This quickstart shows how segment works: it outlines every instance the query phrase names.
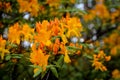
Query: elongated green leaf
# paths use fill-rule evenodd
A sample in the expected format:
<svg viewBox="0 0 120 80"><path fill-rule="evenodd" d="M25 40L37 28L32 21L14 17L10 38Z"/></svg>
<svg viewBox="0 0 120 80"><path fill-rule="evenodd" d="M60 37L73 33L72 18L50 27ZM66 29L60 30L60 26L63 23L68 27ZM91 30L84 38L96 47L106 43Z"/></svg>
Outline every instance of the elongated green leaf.
<svg viewBox="0 0 120 80"><path fill-rule="evenodd" d="M34 78L38 76L42 71L42 68L37 68L40 70L36 70L38 71L33 75Z"/></svg>
<svg viewBox="0 0 120 80"><path fill-rule="evenodd" d="M54 36L56 37L52 37L51 41L53 41L54 42L56 38L60 38L60 36Z"/></svg>
<svg viewBox="0 0 120 80"><path fill-rule="evenodd" d="M47 65L47 67L45 68L49 69L51 67L56 66L54 65Z"/></svg>
<svg viewBox="0 0 120 80"><path fill-rule="evenodd" d="M64 61L64 57L65 56L61 55L57 62L57 63L59 66L60 67L63 65Z"/></svg>
<svg viewBox="0 0 120 80"><path fill-rule="evenodd" d="M42 68L40 66L34 65L29 65L30 67L37 68Z"/></svg>
<svg viewBox="0 0 120 80"><path fill-rule="evenodd" d="M48 74L48 70L44 71L46 72L42 72L41 76L41 80L43 80L43 79L46 74L47 72Z"/></svg>
<svg viewBox="0 0 120 80"><path fill-rule="evenodd" d="M11 59L11 55L6 55L5 60L7 60L7 61Z"/></svg>
<svg viewBox="0 0 120 80"><path fill-rule="evenodd" d="M58 78L58 74L56 68L54 67L50 67L50 69L55 76L56 77Z"/></svg>
<svg viewBox="0 0 120 80"><path fill-rule="evenodd" d="M10 46L14 48L19 47L15 44L10 44Z"/></svg>
<svg viewBox="0 0 120 80"><path fill-rule="evenodd" d="M19 58L23 57L23 54L11 54L11 58Z"/></svg>
<svg viewBox="0 0 120 80"><path fill-rule="evenodd" d="M89 59L93 59L94 58L90 55L86 54L82 55L86 57Z"/></svg>
<svg viewBox="0 0 120 80"><path fill-rule="evenodd" d="M72 46L67 46L67 49L70 50L80 50L82 49Z"/></svg>
<svg viewBox="0 0 120 80"><path fill-rule="evenodd" d="M89 44L88 44L82 43L84 44L80 44L85 48L89 47Z"/></svg>
<svg viewBox="0 0 120 80"><path fill-rule="evenodd" d="M97 53L101 50L98 48L93 51L96 53Z"/></svg>
<svg viewBox="0 0 120 80"><path fill-rule="evenodd" d="M88 14L84 11L76 8L71 8L69 9L63 9L58 11L61 12L80 12L84 14Z"/></svg>

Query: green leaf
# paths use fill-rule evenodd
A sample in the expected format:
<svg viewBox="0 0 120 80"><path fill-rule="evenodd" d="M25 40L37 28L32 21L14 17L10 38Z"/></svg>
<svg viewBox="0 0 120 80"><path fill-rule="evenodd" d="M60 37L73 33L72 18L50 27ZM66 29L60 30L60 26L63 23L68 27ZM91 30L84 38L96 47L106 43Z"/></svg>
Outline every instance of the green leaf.
<svg viewBox="0 0 120 80"><path fill-rule="evenodd" d="M41 67L37 69L40 69L38 70L37 71L33 76L34 78L38 76L42 71L42 68Z"/></svg>
<svg viewBox="0 0 120 80"><path fill-rule="evenodd" d="M48 69L56 65L47 65L46 69L47 68Z"/></svg>
<svg viewBox="0 0 120 80"><path fill-rule="evenodd" d="M53 42L57 39L55 38L60 38L60 36L54 36L56 37L52 37L51 40Z"/></svg>
<svg viewBox="0 0 120 80"><path fill-rule="evenodd" d="M11 54L11 58L19 58L23 57L23 54Z"/></svg>
<svg viewBox="0 0 120 80"><path fill-rule="evenodd" d="M10 54L13 56L21 56L22 58L23 54Z"/></svg>
<svg viewBox="0 0 120 80"><path fill-rule="evenodd" d="M82 43L81 45L86 48L89 47L89 44Z"/></svg>
<svg viewBox="0 0 120 80"><path fill-rule="evenodd" d="M10 46L14 48L19 47L15 44L10 44Z"/></svg>
<svg viewBox="0 0 120 80"><path fill-rule="evenodd" d="M51 68L50 66L50 69L55 76L56 77L58 78L58 74L56 68L52 66Z"/></svg>
<svg viewBox="0 0 120 80"><path fill-rule="evenodd" d="M11 55L6 55L5 60L7 60L7 61L11 59Z"/></svg>
<svg viewBox="0 0 120 80"><path fill-rule="evenodd" d="M64 57L65 56L61 55L57 62L60 67L63 65L64 61Z"/></svg>
<svg viewBox="0 0 120 80"><path fill-rule="evenodd" d="M58 11L61 12L80 12L84 14L88 14L84 11L76 8L71 8L69 9L62 9Z"/></svg>
<svg viewBox="0 0 120 80"><path fill-rule="evenodd" d="M70 50L80 50L82 49L72 46L67 46L67 49Z"/></svg>
<svg viewBox="0 0 120 80"><path fill-rule="evenodd" d="M86 57L89 59L93 59L94 58L90 55L86 54L82 55Z"/></svg>
<svg viewBox="0 0 120 80"><path fill-rule="evenodd" d="M98 53L100 49L98 48L97 48L93 51L96 53Z"/></svg>
<svg viewBox="0 0 120 80"><path fill-rule="evenodd" d="M30 67L37 68L42 68L40 66L34 65L29 65Z"/></svg>
<svg viewBox="0 0 120 80"><path fill-rule="evenodd" d="M41 80L43 80L44 77L48 71L47 69L46 71L42 72L41 76Z"/></svg>

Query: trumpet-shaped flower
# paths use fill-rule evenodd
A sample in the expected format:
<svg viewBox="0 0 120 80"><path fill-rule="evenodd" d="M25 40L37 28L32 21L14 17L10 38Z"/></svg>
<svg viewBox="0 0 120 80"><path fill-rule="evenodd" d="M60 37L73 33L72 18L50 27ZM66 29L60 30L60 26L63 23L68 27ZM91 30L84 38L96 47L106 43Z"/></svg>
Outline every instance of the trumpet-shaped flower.
<svg viewBox="0 0 120 80"><path fill-rule="evenodd" d="M116 69L112 71L112 77L117 80L118 79L120 79L120 71L117 69Z"/></svg>
<svg viewBox="0 0 120 80"><path fill-rule="evenodd" d="M34 36L35 42L42 43L46 45L47 46L49 46L51 43L50 39L51 37L51 30L50 32L48 25L50 24L46 21L43 21L41 25L41 23L36 23L36 28L37 34Z"/></svg>
<svg viewBox="0 0 120 80"><path fill-rule="evenodd" d="M65 54L64 60L66 63L70 63L71 61L69 56L68 55L68 51L66 49Z"/></svg>
<svg viewBox="0 0 120 80"><path fill-rule="evenodd" d="M102 71L106 71L107 69L102 63L105 61L109 61L111 58L111 56L106 56L106 54L102 51L100 51L97 56L95 53L92 66L94 66L96 70L100 69Z"/></svg>
<svg viewBox="0 0 120 80"><path fill-rule="evenodd" d="M9 52L6 48L5 50L6 40L2 39L2 36L0 36L0 53L1 59L4 59L5 53L9 53Z"/></svg>
<svg viewBox="0 0 120 80"><path fill-rule="evenodd" d="M47 4L48 3L50 7L58 7L60 4L60 0L47 0Z"/></svg>
<svg viewBox="0 0 120 80"><path fill-rule="evenodd" d="M60 46L60 40L57 38L55 41L54 45L53 46L53 50L54 54L57 54Z"/></svg>
<svg viewBox="0 0 120 80"><path fill-rule="evenodd" d="M20 35L21 37L20 31L21 29L18 23L15 24L9 28L8 39L11 43L21 44L20 43Z"/></svg>
<svg viewBox="0 0 120 80"><path fill-rule="evenodd" d="M96 70L100 69L102 71L106 71L107 69L102 63L98 61L94 61L92 65L93 67L94 65Z"/></svg>
<svg viewBox="0 0 120 80"><path fill-rule="evenodd" d="M109 14L110 15L108 11L106 6L103 4L97 4L95 7L95 11L97 16L98 16L102 19L109 18Z"/></svg>
<svg viewBox="0 0 120 80"><path fill-rule="evenodd" d="M78 19L74 17L73 18L69 18L65 21L67 21L67 25L66 26L68 30L67 33L67 37L75 36L79 37L77 36L81 36L80 33L82 30L82 26L79 19Z"/></svg>
<svg viewBox="0 0 120 80"><path fill-rule="evenodd" d="M34 30L35 29L29 28L31 27L27 24L24 24L22 28L21 33L24 37L24 40L31 41L33 40Z"/></svg>
<svg viewBox="0 0 120 80"><path fill-rule="evenodd" d="M30 12L32 16L36 16L35 17L37 16L39 11L39 7L38 0L17 0L17 2L18 2L20 7L19 10L20 13L25 12Z"/></svg>
<svg viewBox="0 0 120 80"><path fill-rule="evenodd" d="M32 47L32 53L30 55L30 61L35 65L41 66L43 69L44 70L46 70L46 66L48 65L48 61L49 55L44 53L43 52L39 47L37 50L35 43Z"/></svg>

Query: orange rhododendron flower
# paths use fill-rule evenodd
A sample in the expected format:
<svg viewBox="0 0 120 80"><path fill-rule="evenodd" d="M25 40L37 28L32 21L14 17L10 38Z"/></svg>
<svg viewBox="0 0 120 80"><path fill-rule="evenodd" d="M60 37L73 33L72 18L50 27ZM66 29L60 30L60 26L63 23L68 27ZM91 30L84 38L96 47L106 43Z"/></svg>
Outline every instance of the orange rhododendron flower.
<svg viewBox="0 0 120 80"><path fill-rule="evenodd" d="M21 29L18 23L15 24L9 28L8 39L11 43L15 43L20 44L20 35L21 37L20 31Z"/></svg>
<svg viewBox="0 0 120 80"><path fill-rule="evenodd" d="M48 3L50 7L58 7L60 4L60 0L47 0L47 4Z"/></svg>
<svg viewBox="0 0 120 80"><path fill-rule="evenodd" d="M35 42L42 43L46 45L47 46L49 46L51 43L50 39L51 37L51 30L50 32L48 25L50 24L46 21L43 21L41 25L41 23L36 23L36 28L37 34L34 36Z"/></svg>
<svg viewBox="0 0 120 80"><path fill-rule="evenodd" d="M108 69L102 64L103 63L99 61L99 57L98 59L96 55L94 55L94 58L92 66L94 66L96 70L100 69L102 71L106 71Z"/></svg>
<svg viewBox="0 0 120 80"><path fill-rule="evenodd" d="M42 67L45 72L46 69L47 64L48 66L48 61L49 55L44 53L43 52L39 47L37 50L35 43L32 47L32 53L30 55L30 60L34 65L38 65Z"/></svg>
<svg viewBox="0 0 120 80"><path fill-rule="evenodd" d="M113 69L112 76L115 80L116 79L120 79L120 71L118 69L115 69L114 71Z"/></svg>
<svg viewBox="0 0 120 80"><path fill-rule="evenodd" d="M66 49L65 54L64 60L66 63L70 63L71 61L69 56L68 55L68 51Z"/></svg>
<svg viewBox="0 0 120 80"><path fill-rule="evenodd" d="M108 18L109 18L109 14L110 16L108 9L107 11L107 7L103 4L98 4L95 6L95 10L97 17L98 15L101 19Z"/></svg>
<svg viewBox="0 0 120 80"><path fill-rule="evenodd" d="M33 40L34 30L35 29L29 28L31 27L27 24L24 24L21 31L21 34L24 35L24 40L31 41Z"/></svg>
<svg viewBox="0 0 120 80"><path fill-rule="evenodd" d="M2 39L2 36L0 34L0 53L1 59L4 59L5 53L9 53L9 52L6 48L5 50L6 40Z"/></svg>
<svg viewBox="0 0 120 80"><path fill-rule="evenodd" d="M54 45L53 46L53 50L54 54L57 54L60 46L60 40L57 38L55 41Z"/></svg>
<svg viewBox="0 0 120 80"><path fill-rule="evenodd" d="M68 28L67 37L74 36L78 36L76 37L81 36L80 33L82 30L81 26L82 28L82 26L79 19L78 19L74 17L72 18L68 18L66 27ZM74 23L74 24L73 25L73 23Z"/></svg>
<svg viewBox="0 0 120 80"><path fill-rule="evenodd" d="M35 17L38 15L39 9L39 5L38 0L17 0L17 2L18 2L20 7L19 10L20 13L25 12L30 12L32 16L36 16Z"/></svg>
<svg viewBox="0 0 120 80"><path fill-rule="evenodd" d="M106 56L106 54L102 51L101 51L96 55L96 54L93 55L94 57L92 66L94 66L96 70L100 69L102 71L106 71L108 69L102 64L103 62L103 60L108 61L112 58L110 56Z"/></svg>

